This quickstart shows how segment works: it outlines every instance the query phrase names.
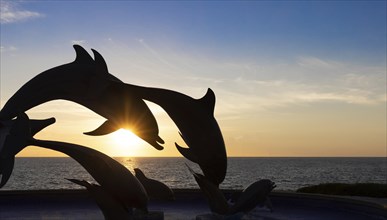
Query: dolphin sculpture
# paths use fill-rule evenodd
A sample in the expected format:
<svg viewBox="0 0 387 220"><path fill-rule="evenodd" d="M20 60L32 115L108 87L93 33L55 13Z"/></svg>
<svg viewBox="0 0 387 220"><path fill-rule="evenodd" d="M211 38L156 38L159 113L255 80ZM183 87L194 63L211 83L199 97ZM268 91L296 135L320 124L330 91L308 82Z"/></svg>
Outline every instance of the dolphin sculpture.
<svg viewBox="0 0 387 220"><path fill-rule="evenodd" d="M145 190L141 184L133 175L129 170L117 161L102 153L93 149L79 145L69 143L34 139L30 133L28 116L24 113L17 117L13 130L16 132L12 132L6 139L15 140L19 140L18 145L7 145L7 150L16 152L30 145L37 146L61 152L71 157L84 167L93 178L111 195L115 198L127 208L134 207L147 212L148 197ZM18 147L14 150L10 148L14 146Z"/></svg>
<svg viewBox="0 0 387 220"><path fill-rule="evenodd" d="M158 126L154 116L144 101L136 94L127 90L125 84L117 78L108 72L108 68L104 59L97 51L93 50L94 59L80 45L73 45L76 53L76 58L73 62L52 68L37 75L21 87L6 103L0 112L0 121L12 119L17 116L18 112L24 112L45 102L61 99L71 101L84 106L107 119L101 126L93 131L84 133L88 135L103 135L108 134L122 128L132 128L134 133L157 149L162 151L163 147L159 144L164 144L164 142L158 135Z"/></svg>
<svg viewBox="0 0 387 220"><path fill-rule="evenodd" d="M103 214L105 218L105 220L115 220L119 219L122 220L126 219L130 219L130 215L132 215L131 210L129 210L121 203L114 197L105 190L99 185L95 184L92 184L84 180L72 179L66 179L74 183L85 187L96 202Z"/></svg>
<svg viewBox="0 0 387 220"><path fill-rule="evenodd" d="M252 210L258 205L263 205L266 201L270 192L276 187L275 183L270 180L266 179L259 180L253 183L243 190L240 195L236 201L233 205L229 205L223 194L217 186L216 186L204 176L200 174L195 172L187 165L188 169L193 175L195 179L205 196L207 197L211 211L218 214L227 216L234 215L241 212L246 214ZM273 207L268 207L271 209Z"/></svg>
<svg viewBox="0 0 387 220"><path fill-rule="evenodd" d="M135 176L141 183L144 187L149 197L151 198L163 200L173 200L175 199L173 191L166 185L163 183L159 181L153 179L147 178L143 172L138 168L134 168Z"/></svg>
<svg viewBox="0 0 387 220"><path fill-rule="evenodd" d="M211 89L208 89L206 94L201 99L195 99L184 94L166 89L145 87L127 84L128 89L143 99L150 101L162 107L178 127L179 133L189 148L184 148L175 143L178 150L184 157L193 162L198 164L206 177L216 185L222 183L225 177L227 169L227 156L224 141L218 123L214 117L215 95Z"/></svg>
<svg viewBox="0 0 387 220"><path fill-rule="evenodd" d="M19 137L14 134L25 134L27 131L22 132L20 129L26 129L21 124L20 120L12 119L14 120L8 120L0 121L0 172L1 176L0 187L1 188L6 184L10 177L12 173L15 159L15 155L23 149L25 145L24 138ZM46 127L54 123L56 119L52 118L42 120L30 120L26 121L27 125L28 132L33 136L34 135Z"/></svg>

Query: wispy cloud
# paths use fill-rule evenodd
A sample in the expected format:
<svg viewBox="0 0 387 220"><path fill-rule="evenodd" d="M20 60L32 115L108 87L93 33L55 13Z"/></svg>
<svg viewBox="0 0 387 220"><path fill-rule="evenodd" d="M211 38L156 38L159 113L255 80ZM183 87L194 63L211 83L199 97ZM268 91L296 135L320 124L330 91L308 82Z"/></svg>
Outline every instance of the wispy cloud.
<svg viewBox="0 0 387 220"><path fill-rule="evenodd" d="M14 46L0 46L0 51L1 53L10 52L17 51L18 49Z"/></svg>
<svg viewBox="0 0 387 220"><path fill-rule="evenodd" d="M72 40L71 43L74 44L82 45L86 44L86 40Z"/></svg>
<svg viewBox="0 0 387 220"><path fill-rule="evenodd" d="M386 103L386 97L385 93L386 89L386 78L384 66L371 66L335 61L324 60L314 57L303 57L292 61L288 61L288 63L253 64L235 63L230 64L224 63L200 62L206 65L191 70L192 75L185 75L186 80L179 79L182 81L189 81L191 86L201 86L206 85L214 89L218 99L219 109L228 116L239 115L243 112L245 113L269 110L291 106L318 103L339 103L355 105L376 105Z"/></svg>
<svg viewBox="0 0 387 220"><path fill-rule="evenodd" d="M158 60L162 63L170 67L175 68L177 68L165 59L167 58L165 58L153 48L146 43L144 39L138 39L138 42L149 52Z"/></svg>
<svg viewBox="0 0 387 220"><path fill-rule="evenodd" d="M10 1L2 1L4 0L0 1L0 23L2 24L6 24L24 21L35 18L41 17L45 16L44 15L38 12L37 12L26 10L19 8L19 6L18 2Z"/></svg>

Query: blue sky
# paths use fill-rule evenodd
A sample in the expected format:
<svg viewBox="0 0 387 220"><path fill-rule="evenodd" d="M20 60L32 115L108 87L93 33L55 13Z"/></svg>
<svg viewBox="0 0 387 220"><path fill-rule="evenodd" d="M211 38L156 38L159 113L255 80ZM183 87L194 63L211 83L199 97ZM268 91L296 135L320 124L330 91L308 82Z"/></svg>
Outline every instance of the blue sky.
<svg viewBox="0 0 387 220"><path fill-rule="evenodd" d="M382 62L385 54L385 48L381 47L385 42L385 1L357 1L301 2L297 1L281 2L159 2L91 1L35 1L13 4L17 7L37 13L42 17L15 25L4 25L3 30L9 32L9 36L14 40L23 38L16 33L32 34L46 42L59 43L67 37L98 40L114 37L120 40L130 40L127 38L146 38L149 42L171 44L182 49L200 49L230 58L242 56L248 58L263 57L268 59L275 57L285 58L291 56L312 55L343 60L355 59L361 61L365 59L369 62ZM52 33L50 35L42 34L48 32Z"/></svg>
<svg viewBox="0 0 387 220"><path fill-rule="evenodd" d="M232 155L266 155L270 156L293 155L319 156L330 155L386 155L386 1L229 1L194 2L158 1L1 1L1 105L26 81L44 70L74 60L74 52L70 45L78 42L87 49L94 48L104 56L112 73L127 83L174 89L199 99L210 86L217 95L216 115ZM161 118L159 123L171 141L178 138L176 130L161 110L154 106L156 114ZM54 104L32 110L31 114L42 116L43 112L63 114ZM86 111L70 104L73 109L87 115ZM65 122L70 124L75 122L63 115ZM164 155L172 155L176 153L171 150ZM80 137L75 141L88 142Z"/></svg>

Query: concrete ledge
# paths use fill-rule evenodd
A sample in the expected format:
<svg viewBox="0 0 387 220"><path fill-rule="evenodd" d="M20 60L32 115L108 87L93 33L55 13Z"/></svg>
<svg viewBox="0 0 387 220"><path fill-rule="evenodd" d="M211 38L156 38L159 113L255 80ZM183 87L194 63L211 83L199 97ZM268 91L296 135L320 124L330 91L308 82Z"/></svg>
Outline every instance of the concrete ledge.
<svg viewBox="0 0 387 220"><path fill-rule="evenodd" d="M274 208L274 213L264 209L256 208L242 219L284 220L291 219L309 219L313 220L332 219L345 219L360 220L365 219L376 220L387 219L387 210L385 206L385 199L379 199L363 197L333 196L329 195L274 191L269 195ZM24 191L0 191L0 219L69 219L103 219L103 216L94 201L91 199L86 190L34 190ZM149 210L154 213L163 213L165 219L191 219L213 217L208 207L207 201L202 193L199 189L174 189L176 201L149 201ZM242 191L238 190L222 190L228 199L236 196Z"/></svg>

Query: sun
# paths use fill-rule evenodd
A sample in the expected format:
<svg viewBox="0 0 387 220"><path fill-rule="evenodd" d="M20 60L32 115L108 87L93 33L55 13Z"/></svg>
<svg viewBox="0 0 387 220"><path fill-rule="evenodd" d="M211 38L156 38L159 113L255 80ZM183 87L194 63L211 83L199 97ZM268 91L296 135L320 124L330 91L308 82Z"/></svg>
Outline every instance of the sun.
<svg viewBox="0 0 387 220"><path fill-rule="evenodd" d="M141 139L129 130L124 129L120 129L113 133L112 132L112 136L111 136L116 145L122 147L129 147L138 146L140 143L141 145Z"/></svg>

